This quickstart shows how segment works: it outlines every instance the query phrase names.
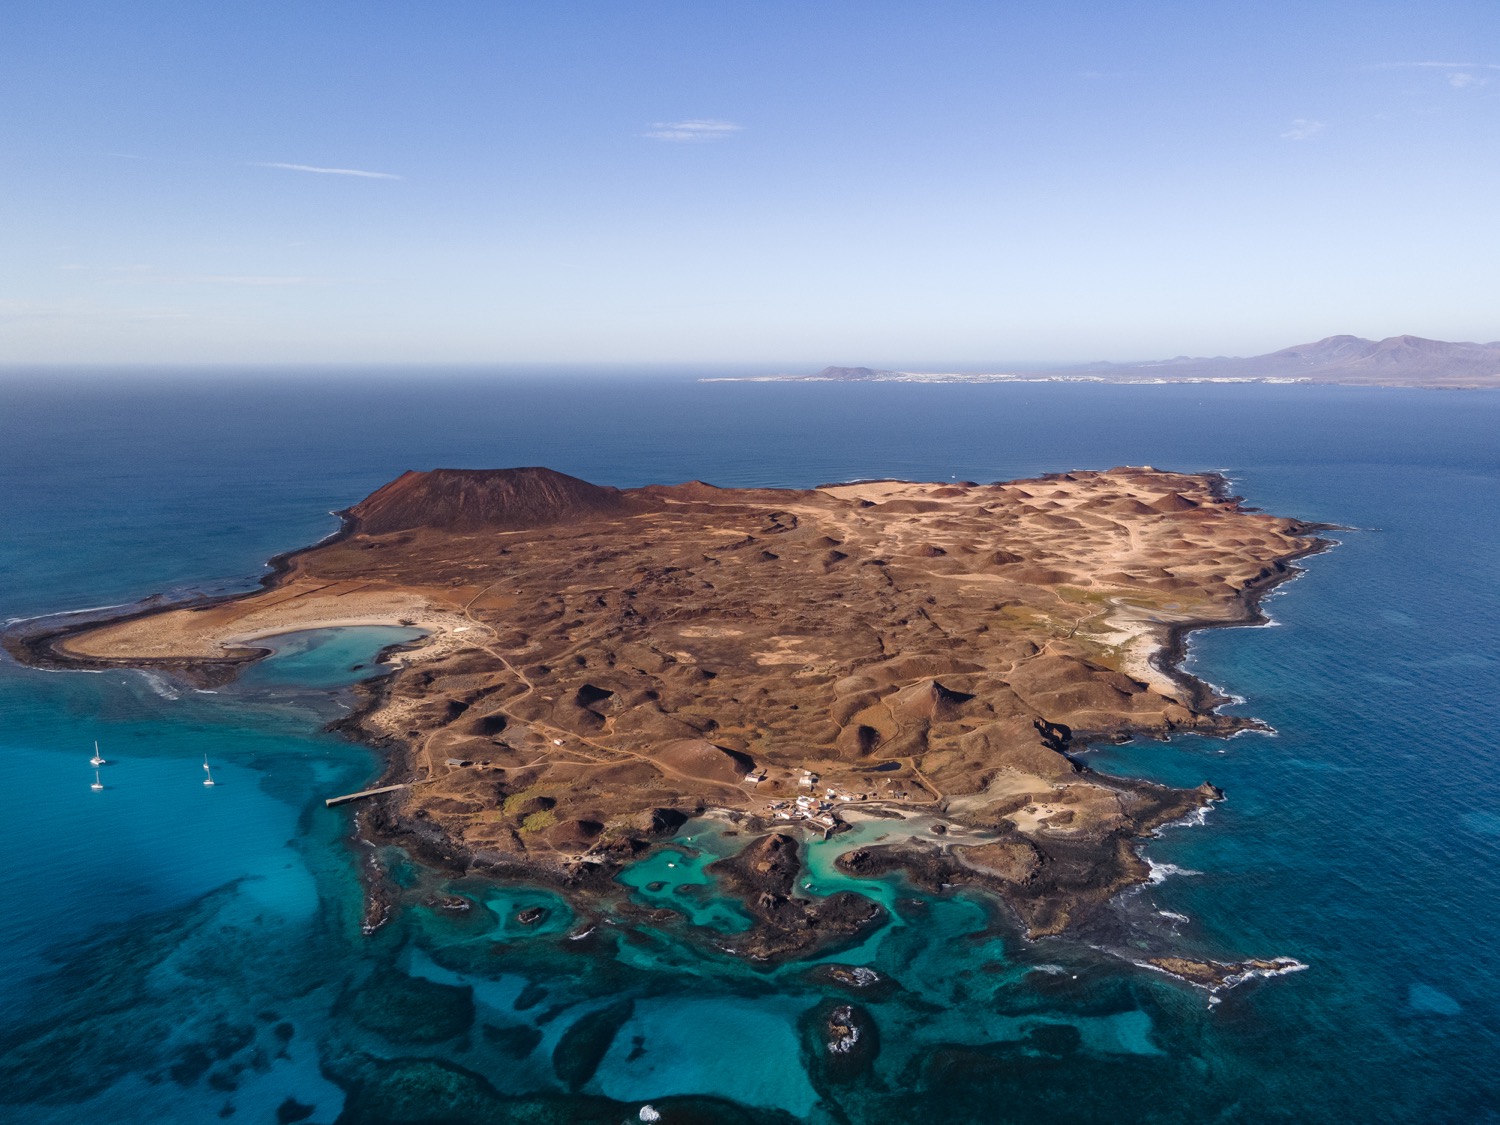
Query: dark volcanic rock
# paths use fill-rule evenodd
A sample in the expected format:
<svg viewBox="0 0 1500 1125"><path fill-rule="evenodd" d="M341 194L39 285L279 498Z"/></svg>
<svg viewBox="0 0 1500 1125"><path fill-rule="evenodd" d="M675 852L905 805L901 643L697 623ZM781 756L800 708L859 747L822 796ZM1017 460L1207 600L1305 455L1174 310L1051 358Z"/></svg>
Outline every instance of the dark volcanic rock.
<svg viewBox="0 0 1500 1125"><path fill-rule="evenodd" d="M821 964L812 967L808 973L808 979L820 985L832 985L862 994L865 998L884 999L898 989L894 982L870 967L833 964Z"/></svg>
<svg viewBox="0 0 1500 1125"><path fill-rule="evenodd" d="M815 1080L837 1084L852 1082L871 1069L880 1049L878 1028L871 1014L859 1005L845 1001L826 1000L808 1011L801 1022L810 1060L810 1068Z"/></svg>
<svg viewBox="0 0 1500 1125"><path fill-rule="evenodd" d="M634 826L652 836L664 836L674 834L689 818L687 814L676 809L668 808L653 808L644 811L635 818Z"/></svg>
<svg viewBox="0 0 1500 1125"><path fill-rule="evenodd" d="M1032 937L1058 933L1093 916L1119 889L1144 881L1150 871L1132 847L1138 834L1180 817L1214 798L1210 790L1176 790L1138 780L1109 778L1109 784L1138 805L1140 820L1133 827L1031 838L1016 833L982 847L951 848L946 851L880 845L857 848L838 857L837 866L849 874L872 879L902 870L910 880L934 894L958 885L978 885L998 894L1020 917ZM1010 826L1001 819L992 826L1003 831Z"/></svg>
<svg viewBox="0 0 1500 1125"><path fill-rule="evenodd" d="M724 888L740 898L756 923L751 932L736 939L739 951L761 960L806 950L848 937L884 915L883 907L860 895L845 890L824 898L795 897L794 891L801 864L797 839L785 833L773 833L756 840L734 856L713 863L707 870L718 878Z"/></svg>

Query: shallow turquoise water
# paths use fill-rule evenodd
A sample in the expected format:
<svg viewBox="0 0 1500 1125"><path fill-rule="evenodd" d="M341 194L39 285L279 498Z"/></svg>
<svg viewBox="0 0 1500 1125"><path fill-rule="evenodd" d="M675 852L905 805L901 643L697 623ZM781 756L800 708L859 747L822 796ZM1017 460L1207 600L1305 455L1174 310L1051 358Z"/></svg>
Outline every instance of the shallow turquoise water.
<svg viewBox="0 0 1500 1125"><path fill-rule="evenodd" d="M371 672L370 657L411 632L354 630L285 639L278 655L212 695L137 673L59 674L0 665L0 781L16 799L0 901L3 1117L20 1122L273 1121L292 1097L316 1120L622 1120L650 1100L669 1120L731 1120L736 1112L827 1121L1500 1121L1500 970L1490 953L1500 918L1500 594L1500 396L1282 387L859 387L611 382L579 376L566 381L329 387L148 385L83 391L9 386L0 396L0 619L122 601L165 588L243 588L270 554L327 535L339 508L410 466L548 464L608 484L703 478L723 485L791 484L876 476L988 479L1125 462L1229 470L1250 500L1272 511L1359 527L1266 603L1276 627L1197 634L1191 664L1279 733L1095 748L1095 767L1193 784L1208 777L1230 794L1201 827L1169 828L1146 852L1169 876L1124 898L1117 933L1217 956L1292 955L1309 969L1228 992L1222 1003L1077 942L1024 943L993 904L966 893L936 898L838 875L828 845L814 847L808 894L859 888L893 910L888 927L823 960L874 967L885 979L862 990L835 984L816 966L753 967L713 948L736 924L701 868L734 841L703 832L626 876L620 894L681 909L682 923L635 927L580 914L546 890L409 876L415 904L369 940L359 933L358 851L346 843L349 812L321 805L379 773L375 756L321 729L348 707L337 688ZM878 1030L879 1055L852 1075L815 1063L810 1011L837 998L856 1001ZM86 761L96 736L110 761L97 794ZM470 898L463 914L421 905L428 891ZM547 912L530 927L515 917L531 905ZM204 752L220 785L201 786Z"/></svg>
<svg viewBox="0 0 1500 1125"><path fill-rule="evenodd" d="M671 909L681 914L693 925L728 933L742 932L750 928L751 919L734 901L701 893L714 887L714 878L705 868L720 857L710 852L692 849L664 848L636 863L619 875L619 882L633 889L635 901L649 907Z"/></svg>

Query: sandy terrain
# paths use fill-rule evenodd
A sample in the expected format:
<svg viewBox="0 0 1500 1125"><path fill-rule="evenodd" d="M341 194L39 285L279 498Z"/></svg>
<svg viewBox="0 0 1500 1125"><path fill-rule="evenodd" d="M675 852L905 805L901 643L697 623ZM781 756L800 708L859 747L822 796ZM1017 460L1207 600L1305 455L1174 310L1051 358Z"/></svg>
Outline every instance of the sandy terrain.
<svg viewBox="0 0 1500 1125"><path fill-rule="evenodd" d="M111 659L214 660L244 656L256 651L253 641L284 633L331 627L371 625L412 625L428 631L440 649L452 646L451 632L474 627L447 591L372 585L368 583L326 583L300 577L273 590L233 602L178 609L113 624L59 640L57 650L75 656Z"/></svg>

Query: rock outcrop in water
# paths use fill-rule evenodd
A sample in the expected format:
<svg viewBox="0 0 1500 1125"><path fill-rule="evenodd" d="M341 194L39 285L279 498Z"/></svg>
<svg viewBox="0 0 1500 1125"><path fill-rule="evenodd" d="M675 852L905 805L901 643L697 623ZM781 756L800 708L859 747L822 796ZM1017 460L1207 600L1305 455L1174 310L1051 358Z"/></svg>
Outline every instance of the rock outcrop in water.
<svg viewBox="0 0 1500 1125"><path fill-rule="evenodd" d="M709 867L723 889L741 900L758 923L749 936L736 942L736 951L762 961L852 935L885 913L867 897L843 890L827 897L799 894L797 881L802 869L797 838L785 832L774 832L755 841L736 854Z"/></svg>

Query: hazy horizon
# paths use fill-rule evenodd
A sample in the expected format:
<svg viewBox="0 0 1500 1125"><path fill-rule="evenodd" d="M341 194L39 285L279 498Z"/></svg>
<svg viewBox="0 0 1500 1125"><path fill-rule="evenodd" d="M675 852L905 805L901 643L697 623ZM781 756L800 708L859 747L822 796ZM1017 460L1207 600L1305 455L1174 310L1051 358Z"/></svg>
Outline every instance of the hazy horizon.
<svg viewBox="0 0 1500 1125"><path fill-rule="evenodd" d="M564 360L378 360L310 361L291 359L254 362L211 360L89 362L64 360L9 363L0 362L0 380L41 376L177 376L209 371L223 375L243 374L248 377L321 375L400 376L416 373L451 377L624 375L634 377L663 377L813 375L826 368L867 369L942 374L1044 373L1100 365L1127 366L1179 359L1247 358L1221 352L1201 355L1100 356L1059 359L952 360L910 359L905 360L824 358L793 360ZM1491 341L1443 341L1447 343L1498 345ZM1285 349L1320 341L1308 340L1285 344Z"/></svg>
<svg viewBox="0 0 1500 1125"><path fill-rule="evenodd" d="M80 0L9 13L4 53L7 254L0 264L0 365L731 364L781 369L793 363L960 369L1263 353L1337 333L1484 341L1498 337L1488 265L1500 217L1494 196L1500 76L1500 9L1476 2L1295 5L1280 0L1248 9L1084 3L1043 11L961 2L934 9L880 1L855 8L773 2L737 10L674 2L541 8L460 3L437 12L382 2L280 11L170 1L121 6Z"/></svg>

